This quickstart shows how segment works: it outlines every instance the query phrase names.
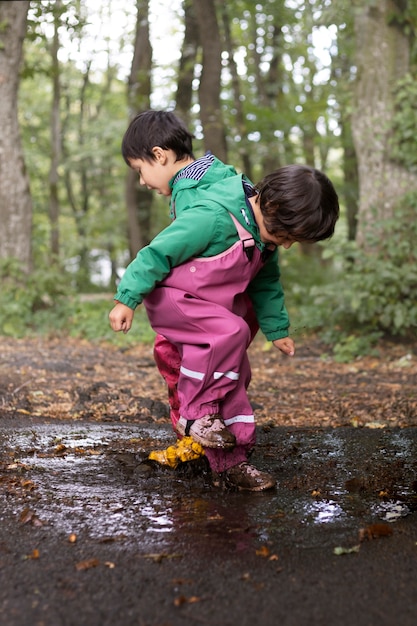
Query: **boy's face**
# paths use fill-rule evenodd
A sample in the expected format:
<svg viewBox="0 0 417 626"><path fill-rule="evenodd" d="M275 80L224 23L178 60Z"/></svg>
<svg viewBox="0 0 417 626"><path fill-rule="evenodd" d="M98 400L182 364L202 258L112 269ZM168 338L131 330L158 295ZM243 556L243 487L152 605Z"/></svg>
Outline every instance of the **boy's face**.
<svg viewBox="0 0 417 626"><path fill-rule="evenodd" d="M266 244L272 245L276 247L280 246L288 250L292 245L298 241L298 239L294 238L285 231L281 231L272 235L265 230L263 234L260 227L260 233L262 242Z"/></svg>
<svg viewBox="0 0 417 626"><path fill-rule="evenodd" d="M300 240L294 237L284 230L273 234L269 233L266 228L258 200L260 196L252 196L249 200L252 206L258 228L261 241L268 247L276 247L281 246L286 249L288 249L295 243Z"/></svg>
<svg viewBox="0 0 417 626"><path fill-rule="evenodd" d="M129 159L130 167L139 174L139 183L146 186L149 189L155 190L159 194L166 196L170 196L172 192L169 183L173 175L166 162L158 158L152 161L137 158L135 159Z"/></svg>
<svg viewBox="0 0 417 626"><path fill-rule="evenodd" d="M269 245L276 247L281 246L286 249L289 249L298 240L290 235L285 231L281 231L275 234L271 234L267 231L265 226L263 217L261 213L257 217L257 222L259 230L260 237L262 242L268 246Z"/></svg>

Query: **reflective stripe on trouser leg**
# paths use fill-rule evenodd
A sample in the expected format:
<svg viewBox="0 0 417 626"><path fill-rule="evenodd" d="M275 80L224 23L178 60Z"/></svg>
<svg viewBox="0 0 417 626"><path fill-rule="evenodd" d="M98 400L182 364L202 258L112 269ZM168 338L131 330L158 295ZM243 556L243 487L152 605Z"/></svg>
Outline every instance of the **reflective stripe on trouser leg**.
<svg viewBox="0 0 417 626"><path fill-rule="evenodd" d="M178 383L181 360L177 347L161 335L156 335L154 345L154 358L159 371L165 380L168 388L168 397L170 408L170 415L174 431L180 415L180 407L177 387ZM247 313L244 318L250 329L252 341L258 330L258 324L252 307L248 301ZM242 438L238 428L236 428L234 434L237 438L237 442L243 445L248 442L251 448L252 435L246 432ZM250 366L248 375L245 367L241 367L241 375L246 376L245 385L248 386L250 381ZM236 415L231 419L236 423ZM230 428L230 421L226 420ZM222 413L225 411L222 406ZM222 471L218 469L214 471Z"/></svg>
<svg viewBox="0 0 417 626"><path fill-rule="evenodd" d="M241 367L248 368L246 351L251 339L249 327L243 319L222 306L187 296L182 290L174 288L160 288L153 291L144 301L153 328L173 343L179 346L182 353L182 370L178 383L178 392L182 415L187 419L197 419L207 414L217 413L229 393L234 397L236 404L235 414L250 414L252 411L246 394L247 372L242 376ZM214 372L233 372L237 377L223 375L218 378L214 378ZM195 372L198 376L188 375L187 372ZM233 412L230 406L229 415Z"/></svg>
<svg viewBox="0 0 417 626"><path fill-rule="evenodd" d="M248 411L246 401L247 395L243 404L239 403L243 395L238 394L236 398L232 391L224 399L222 406L222 414L226 425L230 431L236 437L236 445L234 449L230 451L226 451L214 449L205 449L205 453L210 465L211 469L216 472L222 472L242 462L247 460L249 453L256 443L256 429L255 420L252 409ZM250 364L246 352L241 365L241 378L247 388L250 381Z"/></svg>

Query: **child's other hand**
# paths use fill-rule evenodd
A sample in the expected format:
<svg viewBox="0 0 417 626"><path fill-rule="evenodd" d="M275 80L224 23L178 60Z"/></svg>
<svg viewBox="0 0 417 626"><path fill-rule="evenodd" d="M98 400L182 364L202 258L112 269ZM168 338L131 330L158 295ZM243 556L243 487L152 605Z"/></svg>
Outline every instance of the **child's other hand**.
<svg viewBox="0 0 417 626"><path fill-rule="evenodd" d="M133 318L134 314L134 310L127 306L121 303L117 303L111 311L109 315L110 324L112 329L116 332L122 331L125 335L129 331L132 325Z"/></svg>
<svg viewBox="0 0 417 626"><path fill-rule="evenodd" d="M274 346L278 349L285 354L289 356L294 356L295 352L295 345L293 340L289 337L285 337L285 338L278 339L274 341L273 342Z"/></svg>

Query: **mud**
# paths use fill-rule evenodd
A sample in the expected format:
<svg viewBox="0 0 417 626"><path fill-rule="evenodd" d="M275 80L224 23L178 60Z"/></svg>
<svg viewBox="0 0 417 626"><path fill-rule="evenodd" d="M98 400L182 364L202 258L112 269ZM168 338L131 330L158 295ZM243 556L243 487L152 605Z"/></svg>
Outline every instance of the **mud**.
<svg viewBox="0 0 417 626"><path fill-rule="evenodd" d="M205 624L226 626L267 625L415 625L417 618L417 428L307 428L263 427L251 462L275 475L279 488L259 495L215 489L204 458L183 464L176 471L148 461L149 452L174 443L169 425L26 420L1 422L0 545L0 623L9 626L26 624L36 626L156 626Z"/></svg>

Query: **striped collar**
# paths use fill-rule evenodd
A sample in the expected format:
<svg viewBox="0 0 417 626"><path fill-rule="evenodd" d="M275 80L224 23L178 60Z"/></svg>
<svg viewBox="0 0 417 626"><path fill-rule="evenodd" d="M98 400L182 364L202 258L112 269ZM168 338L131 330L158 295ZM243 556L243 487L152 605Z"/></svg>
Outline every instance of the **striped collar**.
<svg viewBox="0 0 417 626"><path fill-rule="evenodd" d="M186 166L178 173L174 179L172 184L176 184L179 180L184 179L189 179L197 181L201 180L209 168L213 163L215 159L214 155L210 152L207 152L204 156L196 160L190 164Z"/></svg>

